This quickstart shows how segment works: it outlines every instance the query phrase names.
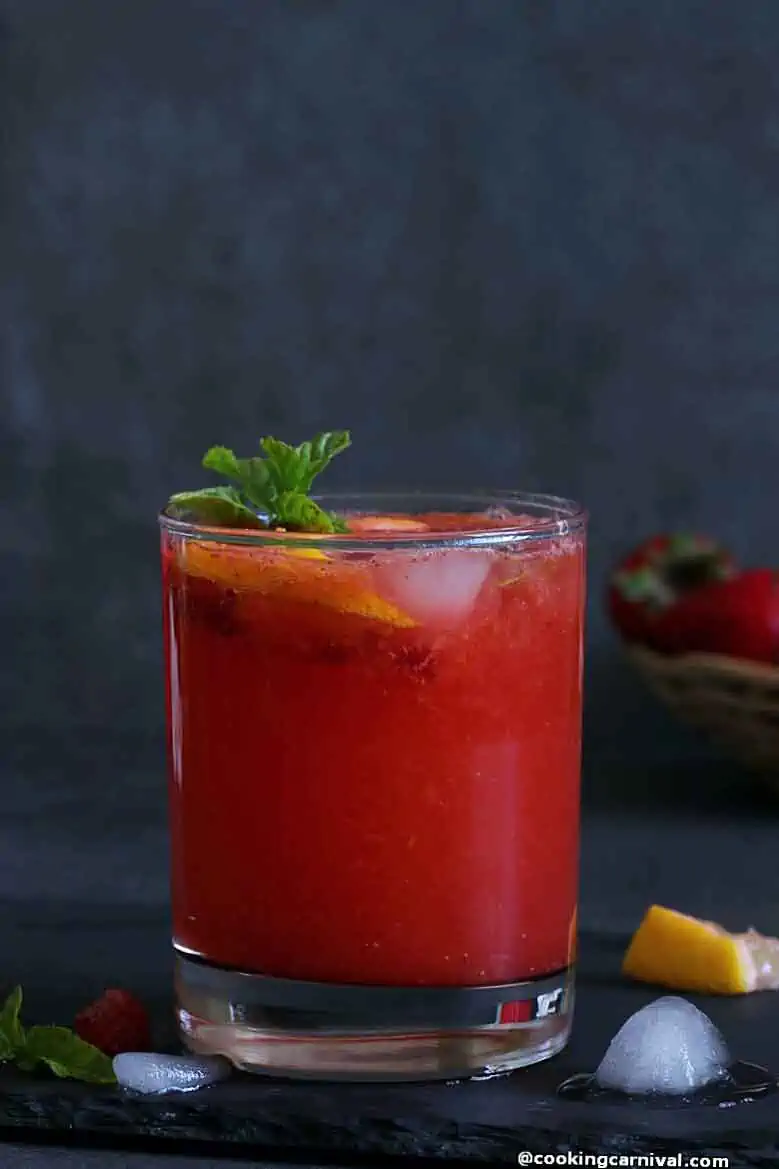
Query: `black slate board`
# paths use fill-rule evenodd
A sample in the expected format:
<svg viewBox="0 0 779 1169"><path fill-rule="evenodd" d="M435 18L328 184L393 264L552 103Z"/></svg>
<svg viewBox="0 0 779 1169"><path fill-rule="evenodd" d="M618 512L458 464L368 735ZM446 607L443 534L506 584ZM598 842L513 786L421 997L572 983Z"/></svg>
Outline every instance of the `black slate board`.
<svg viewBox="0 0 779 1169"><path fill-rule="evenodd" d="M49 1138L70 1142L154 1146L161 1152L218 1146L222 1156L313 1162L390 1159L516 1165L519 1151L646 1152L727 1153L731 1166L773 1164L779 1156L779 1094L733 1108L692 1108L659 1110L638 1105L589 1104L557 1098L555 1089L569 1074L593 1069L613 1034L628 1015L661 992L624 983L618 973L626 938L583 934L574 1038L567 1050L552 1061L501 1079L447 1084L389 1085L339 1085L238 1076L193 1096L133 1097L115 1090L27 1076L6 1068L0 1076L0 1136L10 1140ZM119 982L135 988L154 1004L162 1045L171 1042L167 923L160 909L108 909L92 906L67 914L41 907L5 922L6 953L15 955L27 992L26 1015L37 1020L70 1021L76 1008L105 985ZM735 1056L779 1069L779 995L765 994L736 999L694 999L722 1028Z"/></svg>

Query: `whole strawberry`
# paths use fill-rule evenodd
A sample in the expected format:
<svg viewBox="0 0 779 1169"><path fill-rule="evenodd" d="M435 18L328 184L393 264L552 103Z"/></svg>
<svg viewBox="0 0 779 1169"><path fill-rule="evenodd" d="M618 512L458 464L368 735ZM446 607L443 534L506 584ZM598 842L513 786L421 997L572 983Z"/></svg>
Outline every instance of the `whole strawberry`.
<svg viewBox="0 0 779 1169"><path fill-rule="evenodd" d="M130 992L122 989L107 989L104 994L79 1012L74 1023L74 1030L79 1037L111 1057L129 1051L147 1051L151 1049L151 1030L149 1016L143 1004Z"/></svg>
<svg viewBox="0 0 779 1169"><path fill-rule="evenodd" d="M706 585L733 580L739 573L729 552L711 538L696 534L674 533L659 535L644 541L624 557L610 576L607 597L608 610L615 627L627 641L645 645L663 652L682 652L685 648L678 636L679 630L667 622L667 615L688 597L693 597Z"/></svg>
<svg viewBox="0 0 779 1169"><path fill-rule="evenodd" d="M659 647L669 653L706 653L774 665L779 663L779 573L769 569L751 569L728 580L712 582L686 594L657 618L656 639Z"/></svg>

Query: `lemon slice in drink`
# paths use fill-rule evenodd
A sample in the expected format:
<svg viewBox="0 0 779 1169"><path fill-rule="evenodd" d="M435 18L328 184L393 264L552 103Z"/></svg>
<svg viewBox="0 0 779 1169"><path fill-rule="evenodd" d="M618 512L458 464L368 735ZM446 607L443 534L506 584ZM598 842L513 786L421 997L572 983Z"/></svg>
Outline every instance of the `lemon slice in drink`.
<svg viewBox="0 0 779 1169"><path fill-rule="evenodd" d="M744 994L759 990L779 989L779 939L765 936L750 928L745 933L731 933L715 923L702 920L659 905L653 905L647 911L631 941L623 960L622 972L633 979L679 990L712 994Z"/></svg>
<svg viewBox="0 0 779 1169"><path fill-rule="evenodd" d="M348 517L347 524L350 533L360 535L369 535L373 534L377 536L397 534L422 534L430 531L430 526L426 523L408 516L396 515L374 515L362 514Z"/></svg>
<svg viewBox="0 0 779 1169"><path fill-rule="evenodd" d="M363 573L359 568L335 561L319 550L302 548L256 549L234 546L218 545L204 541L186 543L179 552L181 568L188 574L206 578L230 588L243 589L268 597L278 597L284 601L318 606L398 628L413 628L418 623L401 609L366 587Z"/></svg>

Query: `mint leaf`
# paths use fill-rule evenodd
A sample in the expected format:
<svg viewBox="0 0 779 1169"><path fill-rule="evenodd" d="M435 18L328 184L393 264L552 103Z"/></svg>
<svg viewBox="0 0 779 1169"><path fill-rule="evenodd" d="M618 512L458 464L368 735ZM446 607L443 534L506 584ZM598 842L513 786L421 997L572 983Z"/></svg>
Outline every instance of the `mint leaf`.
<svg viewBox="0 0 779 1169"><path fill-rule="evenodd" d="M306 495L299 492L286 492L279 497L277 508L279 516L283 516L283 526L290 530L327 533L333 533L344 529L336 526L338 522L337 518L324 510L313 500Z"/></svg>
<svg viewBox="0 0 779 1169"><path fill-rule="evenodd" d="M238 458L230 449L220 446L210 448L202 460L204 468L214 471L236 481L242 489L245 496L259 508L267 510L271 501L272 491L268 469L264 460L258 457L250 458Z"/></svg>
<svg viewBox="0 0 779 1169"><path fill-rule="evenodd" d="M259 509L263 511L270 511L275 493L270 481L270 476L267 464L264 460L258 457L238 460L244 477L242 482L244 495Z"/></svg>
<svg viewBox="0 0 779 1169"><path fill-rule="evenodd" d="M262 438L260 446L265 454L269 475L277 494L272 511L274 525L287 527L293 530L331 533L347 531L344 523L335 516L326 512L307 497L315 477L326 468L335 456L351 444L349 431L322 432L310 442L305 442L294 448L288 444L271 437Z"/></svg>
<svg viewBox="0 0 779 1169"><path fill-rule="evenodd" d="M290 492L308 493L315 477L325 469L336 455L346 449L351 443L349 432L345 431L319 433L312 442L305 442L295 447L271 437L262 438L260 446L265 454L270 476L279 493Z"/></svg>
<svg viewBox="0 0 779 1169"><path fill-rule="evenodd" d="M346 449L352 443L348 431L324 432L317 436L313 441L300 444L295 450L298 462L297 475L298 480L297 489L304 492L309 492L314 478L323 471L336 455Z"/></svg>
<svg viewBox="0 0 779 1169"><path fill-rule="evenodd" d="M197 491L176 494L169 499L168 509L183 518L188 514L195 517L199 522L221 526L260 528L265 526L253 510L244 504L238 491L231 487L218 486Z"/></svg>
<svg viewBox="0 0 779 1169"><path fill-rule="evenodd" d="M308 474L308 466L301 458L296 449L281 441L271 437L261 439L260 446L266 456L265 464L267 467L270 480L277 496L287 492L299 491ZM308 487L303 487L304 495Z"/></svg>
<svg viewBox="0 0 779 1169"><path fill-rule="evenodd" d="M116 1082L111 1059L95 1047L80 1038L68 1028L57 1026L34 1026L28 1029L17 1063L24 1070L31 1070L41 1062L60 1078L71 1078L87 1082L110 1084Z"/></svg>
<svg viewBox="0 0 779 1169"><path fill-rule="evenodd" d="M15 1055L24 1042L24 1029L19 1018L22 1004L22 990L21 986L16 986L9 995L0 1011L0 1063L13 1059Z"/></svg>
<svg viewBox="0 0 779 1169"><path fill-rule="evenodd" d="M235 481L242 485L243 482L243 473L240 463L232 450L222 446L214 446L207 451L202 460L202 466Z"/></svg>
<svg viewBox="0 0 779 1169"><path fill-rule="evenodd" d="M348 531L343 521L319 507L309 496L313 480L351 443L350 432L342 430L322 433L296 447L270 436L260 439L261 456L240 459L232 450L223 446L211 446L202 459L203 467L222 476L238 486L209 488L201 491L173 495L168 507L175 512L189 512L202 522L252 528L267 526L292 530L331 533ZM267 517L267 525L256 515L257 510Z"/></svg>
<svg viewBox="0 0 779 1169"><path fill-rule="evenodd" d="M21 986L16 986L0 1009L0 1062L13 1061L21 1070L32 1071L42 1062L59 1077L77 1079L95 1083L116 1083L111 1059L96 1048L82 1040L69 1028L57 1026L34 1026L26 1030L21 1023L20 1016L23 996Z"/></svg>
<svg viewBox="0 0 779 1169"><path fill-rule="evenodd" d="M351 438L348 431L340 430L340 431L320 433L311 443L311 465L316 476L327 467L334 457L348 448L351 444Z"/></svg>

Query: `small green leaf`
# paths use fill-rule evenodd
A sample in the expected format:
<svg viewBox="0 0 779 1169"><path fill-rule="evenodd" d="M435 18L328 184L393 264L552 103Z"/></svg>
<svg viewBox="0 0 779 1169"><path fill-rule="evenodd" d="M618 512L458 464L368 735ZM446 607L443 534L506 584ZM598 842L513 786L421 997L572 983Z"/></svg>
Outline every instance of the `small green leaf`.
<svg viewBox="0 0 779 1169"><path fill-rule="evenodd" d="M6 1061L13 1058L24 1042L24 1029L20 1020L20 1015L23 997L21 986L16 986L8 996L0 1011L0 1062Z"/></svg>
<svg viewBox="0 0 779 1169"><path fill-rule="evenodd" d="M201 466L240 483L244 480L240 466L240 462L232 450L223 446L214 446L209 449L203 457Z"/></svg>
<svg viewBox="0 0 779 1169"><path fill-rule="evenodd" d="M223 526L261 528L265 525L255 512L244 504L238 491L233 487L217 486L196 491L176 494L169 501L168 508L179 518L193 517L198 522Z"/></svg>
<svg viewBox="0 0 779 1169"><path fill-rule="evenodd" d="M211 447L202 460L202 465L206 468L233 480L238 483L244 496L262 510L271 510L274 493L267 465L262 458L238 458L233 451L224 446Z"/></svg>
<svg viewBox="0 0 779 1169"><path fill-rule="evenodd" d="M286 443L271 437L266 437L261 440L261 448L266 456L266 464L270 479L276 492L279 496L286 492L298 492L304 475L297 450Z"/></svg>
<svg viewBox="0 0 779 1169"><path fill-rule="evenodd" d="M316 502L300 492L286 492L278 498L277 513L279 525L291 530L327 533L333 533L337 530L334 517L320 507Z"/></svg>
<svg viewBox="0 0 779 1169"><path fill-rule="evenodd" d="M311 444L311 462L315 474L321 473L338 454L346 450L351 444L350 432L343 430L331 432L325 432L317 435Z"/></svg>
<svg viewBox="0 0 779 1169"><path fill-rule="evenodd" d="M298 490L309 492L314 479L325 469L336 455L346 449L351 443L349 432L345 431L324 432L316 436L314 440L299 445L296 449L300 465Z"/></svg>
<svg viewBox="0 0 779 1169"><path fill-rule="evenodd" d="M201 522L242 527L288 527L295 530L330 533L347 531L344 522L326 512L309 498L312 483L336 455L347 448L351 442L349 431L323 432L296 447L270 436L260 439L261 456L239 459L232 450L223 446L212 446L203 457L203 467L232 481L237 486L213 488L174 495L168 503L175 513L188 512ZM257 511L267 518L267 523L258 518Z"/></svg>
<svg viewBox="0 0 779 1169"><path fill-rule="evenodd" d="M297 489L304 493L308 493L316 473L312 468L311 463L312 454L310 442L304 442L295 448L295 452L297 463L296 471Z"/></svg>
<svg viewBox="0 0 779 1169"><path fill-rule="evenodd" d="M111 1059L95 1047L80 1038L68 1028L57 1026L33 1026L27 1032L23 1049L18 1060L19 1066L28 1069L38 1063L43 1063L58 1077L75 1079L87 1082L108 1084L116 1082Z"/></svg>
<svg viewBox="0 0 779 1169"><path fill-rule="evenodd" d="M258 509L268 512L272 511L275 498L275 490L272 484L267 464L261 457L253 457L239 460L239 467L243 477L242 481L243 493Z"/></svg>

